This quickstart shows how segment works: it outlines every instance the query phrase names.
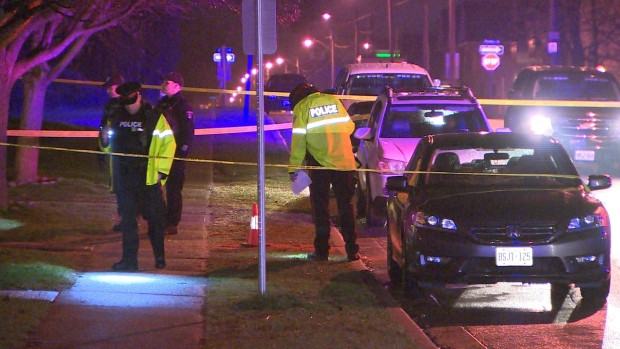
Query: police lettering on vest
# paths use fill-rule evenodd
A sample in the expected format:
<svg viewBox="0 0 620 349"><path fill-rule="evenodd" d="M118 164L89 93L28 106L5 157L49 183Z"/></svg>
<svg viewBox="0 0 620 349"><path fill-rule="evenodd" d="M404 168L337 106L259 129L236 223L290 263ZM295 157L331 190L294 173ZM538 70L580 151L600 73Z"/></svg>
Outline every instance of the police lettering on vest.
<svg viewBox="0 0 620 349"><path fill-rule="evenodd" d="M332 114L337 114L338 112L338 108L336 104L332 104L328 105L322 106L311 108L310 107L309 113L311 118L319 117Z"/></svg>
<svg viewBox="0 0 620 349"><path fill-rule="evenodd" d="M131 128L133 132L134 131L142 131L142 122L140 121L123 121L119 122L119 127L122 128Z"/></svg>

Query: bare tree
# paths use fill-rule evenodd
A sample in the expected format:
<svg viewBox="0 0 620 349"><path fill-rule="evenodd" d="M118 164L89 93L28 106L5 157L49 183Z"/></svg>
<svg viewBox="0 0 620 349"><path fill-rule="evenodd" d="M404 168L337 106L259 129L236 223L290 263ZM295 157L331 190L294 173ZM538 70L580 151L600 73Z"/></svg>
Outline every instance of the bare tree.
<svg viewBox="0 0 620 349"><path fill-rule="evenodd" d="M43 73L47 67L44 63L51 61L65 52L74 50L83 44L83 40L96 32L114 25L130 15L144 1L90 1L85 3L70 1L54 1L36 0L16 1L6 0L1 2L0 22L2 26L0 34L0 143L7 143L8 112L10 92L15 82L31 70L41 72L40 77L48 78L49 73ZM7 208L6 161L7 148L3 145L0 149L0 208ZM35 84L27 84L28 88L32 88L29 93L30 97L37 97ZM36 73L31 73L31 81L37 81Z"/></svg>
<svg viewBox="0 0 620 349"><path fill-rule="evenodd" d="M582 8L581 6L582 20L581 25L586 63L592 66L603 64L616 72L620 71L620 0L590 0L582 2Z"/></svg>
<svg viewBox="0 0 620 349"><path fill-rule="evenodd" d="M40 129L42 121L42 110L47 87L66 67L93 34L134 20L141 21L163 14L176 16L190 12L194 9L206 9L216 6L225 6L234 11L239 11L241 0L172 0L164 1L142 0L0 0L0 211L8 207L7 194L7 134L10 93L16 81L20 78L24 78L24 106L22 115L21 126L30 129ZM37 177L38 151L34 148L21 148L18 152L17 171L20 182L29 182ZM286 14L294 14L299 0L290 0L281 2L286 8ZM20 145L33 146L37 144L36 140L20 139Z"/></svg>

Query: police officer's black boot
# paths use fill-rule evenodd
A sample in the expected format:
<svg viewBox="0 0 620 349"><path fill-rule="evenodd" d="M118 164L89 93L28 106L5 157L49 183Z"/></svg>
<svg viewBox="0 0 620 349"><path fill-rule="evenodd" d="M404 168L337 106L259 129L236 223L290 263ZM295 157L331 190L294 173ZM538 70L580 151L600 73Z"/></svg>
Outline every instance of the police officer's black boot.
<svg viewBox="0 0 620 349"><path fill-rule="evenodd" d="M123 244L122 242L123 250L122 257L120 261L112 265L112 270L117 271L128 271L126 272L138 271L138 263L137 259L139 243L139 238L137 232L137 223L135 223L135 231L123 231Z"/></svg>
<svg viewBox="0 0 620 349"><path fill-rule="evenodd" d="M160 251L155 251L155 268L157 269L161 269L165 268L166 265L164 255L163 249Z"/></svg>
<svg viewBox="0 0 620 349"><path fill-rule="evenodd" d="M155 268L158 269L162 269L166 266L164 254L164 248L163 243L156 243L152 245L154 246L153 247L155 259Z"/></svg>
<svg viewBox="0 0 620 349"><path fill-rule="evenodd" d="M120 259L122 260L118 262L113 264L112 269L115 271L138 271L138 266L137 261L131 261L124 259Z"/></svg>
<svg viewBox="0 0 620 349"><path fill-rule="evenodd" d="M163 233L164 232L160 230L156 232L154 229L153 231L149 231L149 237L151 241L155 259L155 269L163 269L166 265L165 261Z"/></svg>
<svg viewBox="0 0 620 349"><path fill-rule="evenodd" d="M155 268L157 269L161 269L165 268L166 265L165 260L162 256L161 258L157 258L156 261Z"/></svg>

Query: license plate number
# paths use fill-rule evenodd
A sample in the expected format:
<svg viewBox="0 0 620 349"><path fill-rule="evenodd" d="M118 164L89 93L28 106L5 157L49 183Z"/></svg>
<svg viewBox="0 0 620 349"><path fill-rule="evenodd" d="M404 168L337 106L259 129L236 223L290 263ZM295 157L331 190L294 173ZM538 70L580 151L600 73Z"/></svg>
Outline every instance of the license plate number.
<svg viewBox="0 0 620 349"><path fill-rule="evenodd" d="M595 159L595 151L591 150L575 150L575 154L574 156L575 160L584 161L594 161Z"/></svg>
<svg viewBox="0 0 620 349"><path fill-rule="evenodd" d="M533 266L533 255L531 247L497 247L495 251L496 259L496 266Z"/></svg>

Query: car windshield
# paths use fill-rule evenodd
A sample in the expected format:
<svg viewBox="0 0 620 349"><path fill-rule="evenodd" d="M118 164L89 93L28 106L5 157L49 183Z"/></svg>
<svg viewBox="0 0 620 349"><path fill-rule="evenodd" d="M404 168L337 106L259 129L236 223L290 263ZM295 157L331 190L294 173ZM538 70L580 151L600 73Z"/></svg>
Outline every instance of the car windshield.
<svg viewBox="0 0 620 349"><path fill-rule="evenodd" d="M363 95L376 96L387 86L397 89L401 88L406 89L420 89L432 86L427 75L419 74L411 74L395 73L391 74L385 73L370 73L368 74L357 74L352 76L348 94L355 95Z"/></svg>
<svg viewBox="0 0 620 349"><path fill-rule="evenodd" d="M472 131L488 131L483 115L477 107L473 105L466 106L458 105L412 105L408 106L394 106L388 109L382 123L380 137L385 138L420 138L429 134L448 133Z"/></svg>
<svg viewBox="0 0 620 349"><path fill-rule="evenodd" d="M534 98L546 100L582 100L605 101L619 101L619 91L612 81L603 77L592 76L588 75L584 76L579 75L575 76L563 76L545 76L538 79L534 86Z"/></svg>
<svg viewBox="0 0 620 349"><path fill-rule="evenodd" d="M429 173L424 178L425 185L466 189L468 187L504 186L515 187L562 187L579 185L581 181L574 169L570 164L570 160L565 152L552 149L539 149L523 147L524 148L460 148L436 149L431 155L428 168Z"/></svg>

